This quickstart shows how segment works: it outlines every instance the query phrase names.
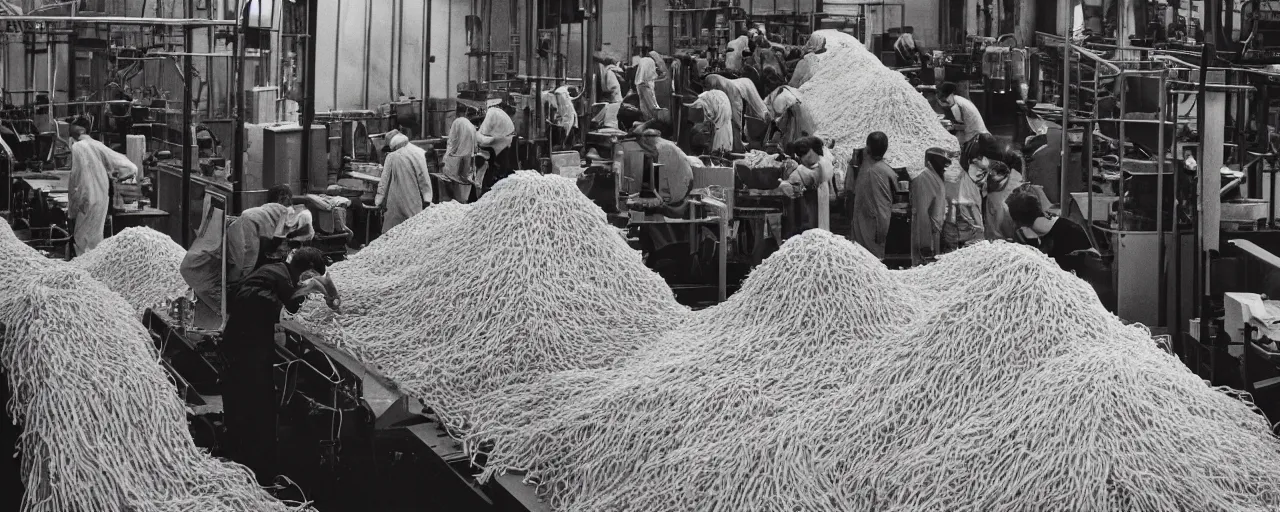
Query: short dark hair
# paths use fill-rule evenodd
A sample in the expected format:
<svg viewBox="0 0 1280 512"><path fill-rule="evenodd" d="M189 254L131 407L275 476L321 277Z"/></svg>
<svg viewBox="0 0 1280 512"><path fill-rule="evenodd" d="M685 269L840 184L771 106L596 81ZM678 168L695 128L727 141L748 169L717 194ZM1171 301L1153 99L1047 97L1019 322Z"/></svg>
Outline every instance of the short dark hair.
<svg viewBox="0 0 1280 512"><path fill-rule="evenodd" d="M1010 174L1010 169L1004 162L1000 161L991 161L988 167L988 173L1001 176L1006 176Z"/></svg>
<svg viewBox="0 0 1280 512"><path fill-rule="evenodd" d="M822 140L815 136L805 136L789 143L786 148L787 152L797 158L802 157L812 150L821 157L823 153L824 144Z"/></svg>
<svg viewBox="0 0 1280 512"><path fill-rule="evenodd" d="M878 131L870 133L866 140L866 147L868 155L877 160L881 160L887 151L889 142L886 134Z"/></svg>
<svg viewBox="0 0 1280 512"><path fill-rule="evenodd" d="M927 165L936 172L940 173L945 172L946 168L951 165L951 160L944 149L935 147L927 150L925 156Z"/></svg>
<svg viewBox="0 0 1280 512"><path fill-rule="evenodd" d="M292 205L293 194L290 186L281 184L273 187L268 191L268 202L272 203L276 203L288 206Z"/></svg>
<svg viewBox="0 0 1280 512"><path fill-rule="evenodd" d="M1023 192L1012 194L1007 200L1006 198L1006 205L1008 209L1010 217L1018 227L1029 227L1039 218L1043 217L1044 213L1039 199L1036 195Z"/></svg>
<svg viewBox="0 0 1280 512"><path fill-rule="evenodd" d="M303 247L293 252L289 265L299 274L309 270L313 270L321 275L325 274L327 265L324 254L318 249L314 247Z"/></svg>
<svg viewBox="0 0 1280 512"><path fill-rule="evenodd" d="M938 98L944 98L952 95L956 93L957 87L955 83L951 82L944 82L937 87L936 92Z"/></svg>

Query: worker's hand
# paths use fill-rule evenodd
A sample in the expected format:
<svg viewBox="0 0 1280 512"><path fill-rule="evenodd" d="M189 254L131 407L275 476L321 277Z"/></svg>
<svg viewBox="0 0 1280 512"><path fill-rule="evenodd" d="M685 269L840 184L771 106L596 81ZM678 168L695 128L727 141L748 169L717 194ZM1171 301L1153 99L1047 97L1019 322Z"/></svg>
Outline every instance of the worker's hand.
<svg viewBox="0 0 1280 512"><path fill-rule="evenodd" d="M306 297L305 295L303 296L296 297L289 301L285 306L289 313L294 314L298 312L305 301Z"/></svg>

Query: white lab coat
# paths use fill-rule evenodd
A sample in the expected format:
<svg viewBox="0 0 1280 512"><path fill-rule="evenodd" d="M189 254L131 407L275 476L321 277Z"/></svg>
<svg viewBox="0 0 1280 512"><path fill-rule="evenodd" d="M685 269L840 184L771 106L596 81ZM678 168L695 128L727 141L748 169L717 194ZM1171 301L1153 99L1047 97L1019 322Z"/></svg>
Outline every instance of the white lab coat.
<svg viewBox="0 0 1280 512"><path fill-rule="evenodd" d="M714 151L718 150L727 151L732 151L734 133L732 117L733 113L728 95L721 91L713 89L701 93L692 105L703 109L707 119L714 127L714 134L710 149Z"/></svg>
<svg viewBox="0 0 1280 512"><path fill-rule="evenodd" d="M387 156L374 204L379 206L386 205L383 221L383 233L387 232L400 223L422 211L424 204L431 202L432 192L427 172L425 156L413 150L416 146L406 143Z"/></svg>
<svg viewBox="0 0 1280 512"><path fill-rule="evenodd" d="M111 201L109 190L112 172L119 173L121 178L136 174L137 168L126 156L112 150L100 142L86 135L71 145L72 162L68 185L68 218L75 221L74 238L77 256L91 251L102 241L108 209Z"/></svg>
<svg viewBox="0 0 1280 512"><path fill-rule="evenodd" d="M477 134L475 126L465 117L458 117L451 125L447 142L446 152L443 158L443 174L459 182L451 187L445 187L453 199L464 204L468 201L472 187L472 163L477 145Z"/></svg>

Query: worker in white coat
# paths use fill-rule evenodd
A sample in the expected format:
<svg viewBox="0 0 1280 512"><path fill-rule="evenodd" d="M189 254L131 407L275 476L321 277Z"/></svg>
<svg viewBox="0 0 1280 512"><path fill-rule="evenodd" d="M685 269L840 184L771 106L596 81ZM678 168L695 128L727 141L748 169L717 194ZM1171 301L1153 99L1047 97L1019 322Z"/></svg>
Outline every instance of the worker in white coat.
<svg viewBox="0 0 1280 512"><path fill-rule="evenodd" d="M443 173L455 182L443 184L441 192L441 201L452 199L462 203L467 203L470 199L474 181L472 162L477 148L477 129L470 119L464 116L458 116L451 125L447 141L446 150L443 160Z"/></svg>
<svg viewBox="0 0 1280 512"><path fill-rule="evenodd" d="M574 130L577 126L578 118L576 108L573 103L573 97L570 91L570 86L566 85L557 88L551 91L543 91L542 100L547 109L549 116L549 122L553 128L552 133L556 136L552 139L553 143L567 144Z"/></svg>
<svg viewBox="0 0 1280 512"><path fill-rule="evenodd" d="M86 127L79 125L71 125L71 170L68 183L68 218L74 222L73 236L77 255L81 255L94 249L103 239L105 223L111 201L109 190L111 181L123 181L136 175L137 167L126 156L111 149L88 135Z"/></svg>
<svg viewBox="0 0 1280 512"><path fill-rule="evenodd" d="M817 55L826 51L826 40L824 35L816 33L810 35L808 40L802 49L804 56L796 65L791 78L789 85L794 88L798 88L812 78L814 69L818 58Z"/></svg>
<svg viewBox="0 0 1280 512"><path fill-rule="evenodd" d="M636 73L634 81L637 91L639 106L644 122L661 120L661 108L657 100L655 84L659 77L655 61L650 57L643 57L638 60Z"/></svg>
<svg viewBox="0 0 1280 512"><path fill-rule="evenodd" d="M387 157L375 199L375 205L384 208L383 233L389 231L397 225L420 212L431 201L432 195L430 182L426 177L426 158L408 148L409 144L408 138L402 135L396 135L388 146L393 150Z"/></svg>
<svg viewBox="0 0 1280 512"><path fill-rule="evenodd" d="M729 79L717 74L711 74L704 78L704 84L706 88L722 91L728 96L733 112L734 144L736 149L742 149L745 131L745 114L760 119L768 119L767 108L764 101L759 95L754 83L748 78Z"/></svg>
<svg viewBox="0 0 1280 512"><path fill-rule="evenodd" d="M733 127L732 118L732 110L728 96L722 91L713 89L701 93L695 101L687 106L693 108L699 108L703 110L706 119L713 127L714 131L711 144L709 148L712 151L731 151L733 147L734 136L736 132Z"/></svg>
<svg viewBox="0 0 1280 512"><path fill-rule="evenodd" d="M816 137L806 136L793 142L787 147L788 153L800 163L780 187L783 192L800 201L802 216L798 223L798 232L816 228L830 231L830 201L832 180L834 176L834 166L830 156L826 154L824 141Z"/></svg>
<svg viewBox="0 0 1280 512"><path fill-rule="evenodd" d="M611 104L621 103L623 99L622 89L619 77L622 76L622 69L610 58L604 58L599 65L599 76L601 95L601 101Z"/></svg>
<svg viewBox="0 0 1280 512"><path fill-rule="evenodd" d="M962 146L982 134L989 134L981 114L975 104L967 98L957 94L957 85L951 82L944 82L938 86L936 93L938 104L948 110L954 120L960 127L961 131L957 133L957 138Z"/></svg>
<svg viewBox="0 0 1280 512"><path fill-rule="evenodd" d="M744 67L744 52L748 50L750 46L750 40L748 36L744 35L730 41L727 45L727 50L725 58L725 68L732 71L740 73Z"/></svg>
<svg viewBox="0 0 1280 512"><path fill-rule="evenodd" d="M811 135L816 134L817 126L807 106L802 99L802 94L798 89L788 86L783 86L774 91L765 101L768 112L766 120L779 135L783 144Z"/></svg>
<svg viewBox="0 0 1280 512"><path fill-rule="evenodd" d="M492 156L486 169L478 175L478 181L482 187L480 195L486 193L498 181L515 172L517 163L515 150L511 148L515 134L515 126L500 100L490 100L490 107L485 111L485 116L478 129L477 140L480 149L488 149Z"/></svg>
<svg viewBox="0 0 1280 512"><path fill-rule="evenodd" d="M851 217L852 239L879 259L884 259L889 228L891 220L895 186L897 182L897 174L884 160L884 156L887 151L889 142L887 136L882 132L873 132L867 137L864 157L853 187L853 205Z"/></svg>

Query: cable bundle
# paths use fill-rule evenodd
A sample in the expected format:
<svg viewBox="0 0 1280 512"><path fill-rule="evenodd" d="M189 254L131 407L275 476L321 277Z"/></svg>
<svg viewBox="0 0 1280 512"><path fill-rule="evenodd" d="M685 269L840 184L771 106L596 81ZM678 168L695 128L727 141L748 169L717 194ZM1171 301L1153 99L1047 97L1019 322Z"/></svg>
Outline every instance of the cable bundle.
<svg viewBox="0 0 1280 512"><path fill-rule="evenodd" d="M120 295L133 306L139 316L146 310L173 298L183 296L189 288L180 272L180 267L186 251L167 235L146 227L130 227L113 236L107 238L95 249L73 260L72 264L87 271L92 277Z"/></svg>
<svg viewBox="0 0 1280 512"><path fill-rule="evenodd" d="M247 468L215 459L194 445L187 426L186 408L159 364L148 333L137 320L133 307L82 270L69 265L55 265L6 282L0 294L0 324L5 328L0 360L12 392L9 413L25 430L18 444L26 489L22 509L27 512L98 511L261 511L290 509L258 487Z"/></svg>
<svg viewBox="0 0 1280 512"><path fill-rule="evenodd" d="M928 148L936 147L955 152L959 152L959 144L955 136L942 127L930 103L898 72L886 67L853 36L834 30L823 30L815 33L825 35L827 52L818 55L812 68L813 77L800 87L804 101L818 126L818 136L835 142L834 154L837 167L842 169L851 156L865 147L866 139L870 133L880 131L887 135L889 143L885 161L894 168L906 168L912 177L925 169L923 155Z"/></svg>
<svg viewBox="0 0 1280 512"><path fill-rule="evenodd" d="M528 382L555 371L607 367L677 325L687 310L678 304L663 279L644 266L639 254L606 222L605 213L580 192L572 180L521 171L505 179L458 219L406 230L402 235L420 252L407 267L380 269L374 258L352 260L347 276L387 276L357 287L362 295L352 312L333 316L319 329L394 380L402 389L425 400L455 430L466 431L469 412L463 404L476 396L507 385ZM339 274L336 280L348 305L348 278Z"/></svg>
<svg viewBox="0 0 1280 512"><path fill-rule="evenodd" d="M861 251L838 251L840 244L813 230L789 242L750 276L742 291L725 304L703 311L658 344L610 369L558 373L539 383L510 387L477 400L476 426L466 444L491 450L486 479L507 470L523 470L555 510L782 510L829 511L870 510L1040 511L1280 510L1280 444L1251 405L1224 390L1211 388L1169 355L1157 349L1145 328L1124 325L1103 309L1091 288L1033 249L1002 243L977 245L913 272L890 272Z"/></svg>

